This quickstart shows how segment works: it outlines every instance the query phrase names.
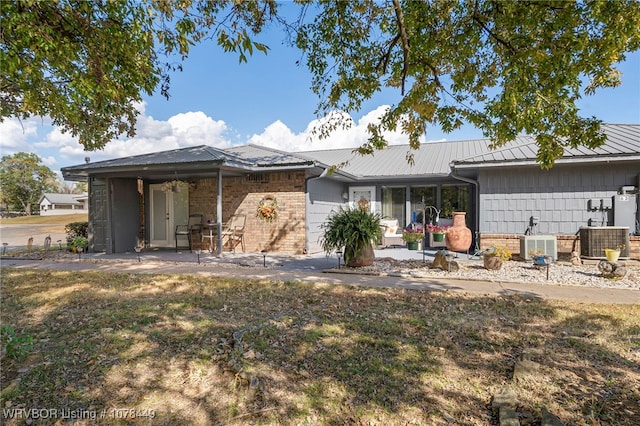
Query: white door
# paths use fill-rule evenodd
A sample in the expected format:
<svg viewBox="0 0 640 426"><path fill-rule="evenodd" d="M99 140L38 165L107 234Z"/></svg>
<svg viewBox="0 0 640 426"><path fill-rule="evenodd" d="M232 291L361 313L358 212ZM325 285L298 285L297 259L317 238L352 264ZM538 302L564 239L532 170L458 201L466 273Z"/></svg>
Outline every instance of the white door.
<svg viewBox="0 0 640 426"><path fill-rule="evenodd" d="M168 247L175 246L175 225L188 224L188 190L183 190L180 192L164 192L162 184L149 185L150 197L150 245L153 247Z"/></svg>
<svg viewBox="0 0 640 426"><path fill-rule="evenodd" d="M367 205L370 212L375 212L375 186L360 186L358 187L349 187L349 200L351 208L356 208Z"/></svg>

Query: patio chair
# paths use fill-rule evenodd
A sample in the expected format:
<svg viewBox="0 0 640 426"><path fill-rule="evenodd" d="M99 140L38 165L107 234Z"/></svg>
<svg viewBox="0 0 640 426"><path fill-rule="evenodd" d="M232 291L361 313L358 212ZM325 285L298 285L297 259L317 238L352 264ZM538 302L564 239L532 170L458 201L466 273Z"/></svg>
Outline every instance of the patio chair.
<svg viewBox="0 0 640 426"><path fill-rule="evenodd" d="M229 244L235 253L236 246L240 242L242 249L245 253L244 233L246 218L246 214L235 214L229 219L223 227L221 236L223 248L225 244L225 237L227 240L227 244Z"/></svg>
<svg viewBox="0 0 640 426"><path fill-rule="evenodd" d="M404 241L402 238L402 230L399 226L399 221L396 219L384 219L379 221L382 229L381 246L383 247L400 246L404 246Z"/></svg>
<svg viewBox="0 0 640 426"><path fill-rule="evenodd" d="M189 214L188 224L176 225L174 239L175 237L176 253L178 250L178 237L182 236L186 236L188 241L189 249L191 251L193 247L193 235L198 233L201 237L202 232L203 220L203 214ZM199 239L195 241L200 241Z"/></svg>

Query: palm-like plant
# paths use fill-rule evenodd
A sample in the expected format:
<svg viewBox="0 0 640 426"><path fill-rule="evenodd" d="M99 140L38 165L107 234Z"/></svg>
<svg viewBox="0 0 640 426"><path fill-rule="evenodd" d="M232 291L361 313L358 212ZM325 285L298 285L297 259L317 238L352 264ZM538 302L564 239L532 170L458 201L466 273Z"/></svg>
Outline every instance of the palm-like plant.
<svg viewBox="0 0 640 426"><path fill-rule="evenodd" d="M341 208L337 211L334 211L328 218L327 222L322 225L324 233L321 239L322 248L328 253L344 248L344 256L345 264L352 266L357 265L362 267L362 263L355 262L369 249L373 252L372 241L378 241L382 233L380 223L381 216L379 214L370 212L365 209L355 208ZM373 263L373 258L372 260L369 264Z"/></svg>

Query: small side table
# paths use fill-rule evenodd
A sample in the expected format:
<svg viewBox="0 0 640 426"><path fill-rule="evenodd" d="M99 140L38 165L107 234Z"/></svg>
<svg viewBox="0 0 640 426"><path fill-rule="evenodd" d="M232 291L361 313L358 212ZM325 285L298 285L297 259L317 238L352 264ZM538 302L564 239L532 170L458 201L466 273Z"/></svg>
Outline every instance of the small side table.
<svg viewBox="0 0 640 426"><path fill-rule="evenodd" d="M208 234L203 233L202 238L203 243L207 238L209 241L209 250L212 254L213 253L215 248L216 248L217 236L217 223L210 223L206 224L206 228L208 228Z"/></svg>

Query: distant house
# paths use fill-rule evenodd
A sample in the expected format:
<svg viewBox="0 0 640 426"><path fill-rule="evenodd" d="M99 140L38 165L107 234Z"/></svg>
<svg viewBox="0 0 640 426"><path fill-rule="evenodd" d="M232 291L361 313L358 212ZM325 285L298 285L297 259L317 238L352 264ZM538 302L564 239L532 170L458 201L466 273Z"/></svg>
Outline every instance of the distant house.
<svg viewBox="0 0 640 426"><path fill-rule="evenodd" d="M413 164L407 162L408 145L395 145L366 156L357 155L350 149L288 153L253 145L236 146L223 151L206 145L66 167L61 170L66 180L89 181L90 250L116 252L131 250L140 240L153 247L174 247L174 226L185 222L189 214L202 214L205 219L220 226L234 214L244 214L247 218L245 233L246 249L253 252L311 253L321 251L322 225L332 211L366 197L372 210L397 220L401 228L421 220L425 206L432 206L425 215L427 223L437 216L446 223L454 211L465 211L467 223L481 249L489 244L506 244L517 251L518 237L530 233L557 235L559 252L577 250L579 229L584 226L627 226L631 234L640 232L640 196L636 197L640 183L640 124L603 125L607 140L603 147L568 149L551 170L541 170L535 161L537 146L533 137L523 136L497 150L491 150L489 139L426 143L413 153ZM256 211L264 200L277 200L279 213L276 221L265 222L256 217ZM629 204L621 217L614 214L614 196L627 192ZM640 236L630 237L632 257L640 257ZM186 184L181 192L166 191L173 179ZM343 165L333 172L332 165Z"/></svg>
<svg viewBox="0 0 640 426"><path fill-rule="evenodd" d="M88 193L77 194L44 193L39 201L40 211L40 215L47 216L55 215L76 214L88 213Z"/></svg>

